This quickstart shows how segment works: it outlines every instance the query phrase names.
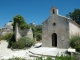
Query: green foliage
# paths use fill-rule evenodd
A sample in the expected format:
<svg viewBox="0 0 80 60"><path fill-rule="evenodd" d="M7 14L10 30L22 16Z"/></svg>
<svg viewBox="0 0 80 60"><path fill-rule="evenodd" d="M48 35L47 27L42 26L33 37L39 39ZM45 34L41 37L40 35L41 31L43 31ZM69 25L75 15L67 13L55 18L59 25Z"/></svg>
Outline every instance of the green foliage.
<svg viewBox="0 0 80 60"><path fill-rule="evenodd" d="M57 56L56 55L55 60L77 60L75 58L68 55L66 56L62 55L61 56Z"/></svg>
<svg viewBox="0 0 80 60"><path fill-rule="evenodd" d="M46 60L51 60L53 59L49 56L47 56Z"/></svg>
<svg viewBox="0 0 80 60"><path fill-rule="evenodd" d="M75 46L75 48L79 53L80 51L80 44L79 44Z"/></svg>
<svg viewBox="0 0 80 60"><path fill-rule="evenodd" d="M8 48L10 48L15 41L15 37L13 33L9 38L8 43Z"/></svg>
<svg viewBox="0 0 80 60"><path fill-rule="evenodd" d="M8 41L12 38L13 34L10 33L5 35L5 39Z"/></svg>
<svg viewBox="0 0 80 60"><path fill-rule="evenodd" d="M10 58L7 60L27 60L25 58L17 57L12 57L14 58Z"/></svg>
<svg viewBox="0 0 80 60"><path fill-rule="evenodd" d="M16 22L18 22L18 26L23 30L25 29L29 29L29 25L27 24L22 16L18 15L17 15L12 19L14 20L13 27L14 32L15 30L15 26Z"/></svg>
<svg viewBox="0 0 80 60"><path fill-rule="evenodd" d="M73 20L79 24L80 24L80 9L74 9L74 11L73 12L69 12L69 14L67 14L67 17L69 17L73 19Z"/></svg>
<svg viewBox="0 0 80 60"><path fill-rule="evenodd" d="M23 37L18 40L22 40L25 41L26 45L24 46L29 47L30 47L34 44L34 40L31 39L27 37Z"/></svg>
<svg viewBox="0 0 80 60"><path fill-rule="evenodd" d="M79 35L75 35L71 37L70 40L70 45L73 49L74 47L79 53L80 51L80 36Z"/></svg>
<svg viewBox="0 0 80 60"><path fill-rule="evenodd" d="M31 27L33 32L33 37L37 39L37 41L42 40L42 25L38 25L35 27L31 26L33 27Z"/></svg>
<svg viewBox="0 0 80 60"><path fill-rule="evenodd" d="M68 55L66 56L62 55L61 56L57 56L56 55L55 60L77 60L75 58ZM46 59L43 59L43 56L39 57L37 57L36 60L54 60L49 56L47 56ZM17 57L12 57L14 58L10 58L7 60L27 60L25 58Z"/></svg>
<svg viewBox="0 0 80 60"><path fill-rule="evenodd" d="M43 56L39 57L37 57L36 60L54 60L49 56L47 56L46 59L43 59Z"/></svg>
<svg viewBox="0 0 80 60"><path fill-rule="evenodd" d="M4 36L0 36L0 40L5 40L9 41L11 38L13 34L9 33L5 34Z"/></svg>
<svg viewBox="0 0 80 60"><path fill-rule="evenodd" d="M35 39L36 36L36 32L37 34L36 29L35 27L31 27L33 32L33 36Z"/></svg>
<svg viewBox="0 0 80 60"><path fill-rule="evenodd" d="M27 47L31 47L34 43L35 42L31 39L27 37L21 37L17 42L13 42L12 44L12 48L15 49L22 49Z"/></svg>
<svg viewBox="0 0 80 60"><path fill-rule="evenodd" d="M24 18L21 16L20 15L17 15L13 18L14 21L13 21L13 24L12 25L13 25L13 31L15 31L15 24L16 24L16 21L18 23L18 27L20 27L23 31L24 29L29 29L29 25L25 22ZM11 38L10 37L8 37L9 42L8 42L8 46L9 48L12 46L13 43L13 46L14 46L14 44L16 44L15 47L19 41L17 43L14 43L15 42L15 36L14 36L15 34L13 34ZM19 44L18 44L19 45ZM19 47L19 46L18 47Z"/></svg>
<svg viewBox="0 0 80 60"><path fill-rule="evenodd" d="M25 41L23 40L18 40L18 41L13 43L12 46L13 49L21 49L25 48Z"/></svg>
<svg viewBox="0 0 80 60"><path fill-rule="evenodd" d="M42 39L42 34L41 33L37 33L36 36L37 41L43 40Z"/></svg>
<svg viewBox="0 0 80 60"><path fill-rule="evenodd" d="M80 40L80 39L79 35L73 35L75 36L71 36L70 41L70 45L73 49L77 44L78 40Z"/></svg>
<svg viewBox="0 0 80 60"><path fill-rule="evenodd" d="M5 36L0 36L0 40L5 40L4 37Z"/></svg>
<svg viewBox="0 0 80 60"><path fill-rule="evenodd" d="M41 57L37 57L36 60L43 60L42 55Z"/></svg>
<svg viewBox="0 0 80 60"><path fill-rule="evenodd" d="M71 57L72 56L66 55L65 57L64 55L58 56L55 57L55 60L76 60L74 57ZM46 57L46 59L44 59L44 60L53 60L52 57L49 56ZM43 56L39 57L36 58L36 60L43 60Z"/></svg>
<svg viewBox="0 0 80 60"><path fill-rule="evenodd" d="M38 25L35 27L37 32L40 33L42 33L42 25Z"/></svg>

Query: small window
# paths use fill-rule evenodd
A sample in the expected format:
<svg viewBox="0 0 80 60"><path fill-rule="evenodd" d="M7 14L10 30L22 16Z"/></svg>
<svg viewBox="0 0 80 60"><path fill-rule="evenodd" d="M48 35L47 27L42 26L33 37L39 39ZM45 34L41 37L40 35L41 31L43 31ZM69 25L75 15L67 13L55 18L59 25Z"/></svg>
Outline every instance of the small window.
<svg viewBox="0 0 80 60"><path fill-rule="evenodd" d="M57 25L56 24L55 21L52 25L53 26Z"/></svg>
<svg viewBox="0 0 80 60"><path fill-rule="evenodd" d="M54 8L53 10L53 14L55 14Z"/></svg>

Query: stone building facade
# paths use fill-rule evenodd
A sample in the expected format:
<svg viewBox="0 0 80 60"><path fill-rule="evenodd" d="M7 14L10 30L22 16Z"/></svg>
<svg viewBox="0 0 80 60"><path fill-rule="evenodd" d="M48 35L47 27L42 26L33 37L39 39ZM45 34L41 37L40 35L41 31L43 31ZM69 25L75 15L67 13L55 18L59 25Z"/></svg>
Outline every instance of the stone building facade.
<svg viewBox="0 0 80 60"><path fill-rule="evenodd" d="M54 7L52 7L50 11L50 17L42 23L42 46L47 47L52 47L65 48L69 48L69 38L73 35L79 34L80 36L80 25L79 25L75 22L69 18L62 16L58 14L58 8Z"/></svg>

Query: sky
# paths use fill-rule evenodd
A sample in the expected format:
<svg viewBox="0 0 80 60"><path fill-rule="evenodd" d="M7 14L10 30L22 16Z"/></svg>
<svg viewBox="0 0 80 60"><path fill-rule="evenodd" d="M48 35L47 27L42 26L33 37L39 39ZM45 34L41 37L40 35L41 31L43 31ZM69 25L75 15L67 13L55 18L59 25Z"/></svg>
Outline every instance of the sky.
<svg viewBox="0 0 80 60"><path fill-rule="evenodd" d="M19 15L23 16L25 20L28 24L33 23L38 24L36 25L41 24L42 24L42 22L46 20L50 15L50 10L52 6L53 6L57 7L60 15L64 16L70 12L73 12L75 8L80 8L80 0L0 0L0 28L10 21L13 21L14 16Z"/></svg>

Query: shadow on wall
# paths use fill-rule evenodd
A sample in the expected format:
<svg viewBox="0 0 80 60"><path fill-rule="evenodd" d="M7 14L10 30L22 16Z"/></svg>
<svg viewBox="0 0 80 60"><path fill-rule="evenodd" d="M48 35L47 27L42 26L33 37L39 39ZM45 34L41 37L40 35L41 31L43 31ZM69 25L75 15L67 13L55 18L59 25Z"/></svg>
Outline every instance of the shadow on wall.
<svg viewBox="0 0 80 60"><path fill-rule="evenodd" d="M29 29L21 30L19 27L19 33L23 38L23 36L27 36L27 31L28 33Z"/></svg>

